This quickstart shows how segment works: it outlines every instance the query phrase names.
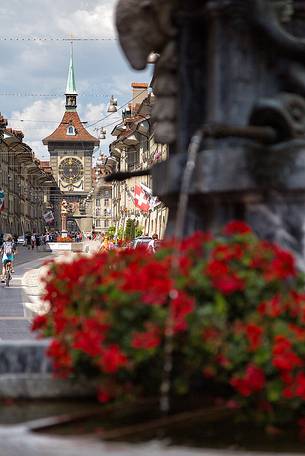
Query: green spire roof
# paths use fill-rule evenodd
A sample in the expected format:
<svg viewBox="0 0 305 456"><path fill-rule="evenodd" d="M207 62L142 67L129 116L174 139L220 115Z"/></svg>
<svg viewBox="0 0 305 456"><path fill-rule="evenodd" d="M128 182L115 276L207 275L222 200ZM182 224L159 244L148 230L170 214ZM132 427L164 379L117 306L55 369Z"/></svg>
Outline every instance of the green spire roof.
<svg viewBox="0 0 305 456"><path fill-rule="evenodd" d="M73 58L73 50L71 46L71 51L69 69L67 81L66 90L66 92L64 93L72 95L77 94L76 88L74 71Z"/></svg>

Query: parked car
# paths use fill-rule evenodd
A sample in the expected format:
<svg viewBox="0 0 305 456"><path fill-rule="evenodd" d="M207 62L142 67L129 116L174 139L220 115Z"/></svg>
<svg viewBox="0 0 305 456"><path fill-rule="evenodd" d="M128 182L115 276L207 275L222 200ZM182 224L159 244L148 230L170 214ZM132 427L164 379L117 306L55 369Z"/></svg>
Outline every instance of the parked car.
<svg viewBox="0 0 305 456"><path fill-rule="evenodd" d="M22 245L25 246L26 244L26 240L24 235L22 235L17 238L17 243L18 245Z"/></svg>
<svg viewBox="0 0 305 456"><path fill-rule="evenodd" d="M135 238L132 243L132 247L135 248L140 247L138 246L145 247L145 246L147 247L149 243L152 239L152 237L148 236L142 236Z"/></svg>

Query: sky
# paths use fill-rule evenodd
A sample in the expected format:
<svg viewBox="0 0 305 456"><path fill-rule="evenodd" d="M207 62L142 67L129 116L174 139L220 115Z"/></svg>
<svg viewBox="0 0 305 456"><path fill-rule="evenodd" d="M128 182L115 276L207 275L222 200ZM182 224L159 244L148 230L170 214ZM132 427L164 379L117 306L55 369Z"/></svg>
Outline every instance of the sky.
<svg viewBox="0 0 305 456"><path fill-rule="evenodd" d="M37 157L43 160L48 160L47 148L40 141L54 130L63 116L65 101L64 95L69 64L70 48L70 41L53 41L49 39L86 38L107 38L112 40L102 41L75 41L73 45L75 73L78 95L78 111L82 121L87 121L88 125L106 116L108 100L112 94L117 98L119 106L131 100L131 82L149 82L151 75L150 69L143 72L133 72L120 49L114 25L114 17L116 0L12 0L0 3L0 112L9 120L9 127L24 131L24 141L31 146ZM90 133L97 134L94 128L108 125L106 139L101 142L101 151L106 152L110 143L114 139L110 134L114 124L120 119L120 114L116 113L89 129ZM50 40L29 40L33 38L47 38Z"/></svg>

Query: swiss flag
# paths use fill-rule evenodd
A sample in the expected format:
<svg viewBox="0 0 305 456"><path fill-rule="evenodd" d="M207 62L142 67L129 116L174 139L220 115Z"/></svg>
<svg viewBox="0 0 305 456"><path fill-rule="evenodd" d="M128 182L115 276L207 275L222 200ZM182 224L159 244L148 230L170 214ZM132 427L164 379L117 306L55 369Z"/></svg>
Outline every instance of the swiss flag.
<svg viewBox="0 0 305 456"><path fill-rule="evenodd" d="M140 185L136 185L134 189L134 202L135 206L139 208L140 210L144 212L148 212L150 208L150 197L143 189Z"/></svg>

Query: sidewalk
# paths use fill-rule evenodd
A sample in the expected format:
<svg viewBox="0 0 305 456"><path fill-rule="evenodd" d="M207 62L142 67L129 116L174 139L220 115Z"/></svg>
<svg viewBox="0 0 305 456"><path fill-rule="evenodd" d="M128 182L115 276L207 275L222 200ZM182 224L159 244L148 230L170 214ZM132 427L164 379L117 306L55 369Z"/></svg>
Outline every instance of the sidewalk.
<svg viewBox="0 0 305 456"><path fill-rule="evenodd" d="M0 283L0 340L26 340L34 338L30 331L30 322L35 315L40 314L45 314L48 310L48 306L41 299L41 295L43 291L43 286L40 279L47 274L47 267L43 266L44 262L49 259L53 259L56 261L70 261L78 255L77 253L67 252L54 254L49 252L30 250L20 245L15 262L15 272L9 288ZM84 247L84 255L92 255L99 247L99 243L94 241L87 241Z"/></svg>
<svg viewBox="0 0 305 456"><path fill-rule="evenodd" d="M48 266L42 265L46 260L51 259L57 261L72 261L77 254L70 252L66 252L63 254L54 255L49 253L47 257L45 257L43 261L40 260L28 263L26 268L23 270L23 274L21 282L25 297L24 307L26 316L31 319L37 314L41 315L48 312L48 305L40 299L43 292L43 286L42 279L48 274Z"/></svg>
<svg viewBox="0 0 305 456"><path fill-rule="evenodd" d="M27 248L22 246L18 246L17 249L17 253L15 259L15 265L19 265L32 261L46 257L50 255L50 252L45 252L41 246L40 249L42 250L35 250L37 249L32 250L28 250Z"/></svg>
<svg viewBox="0 0 305 456"><path fill-rule="evenodd" d="M22 248L22 250L20 249L15 262L15 272L9 288L5 287L4 284L0 284L0 340L17 340L32 339L33 337L30 331L30 320L32 316L27 310L26 305L27 301L22 282L22 278L27 272L40 267L46 258L50 257L50 254L45 252L34 252L28 251Z"/></svg>

